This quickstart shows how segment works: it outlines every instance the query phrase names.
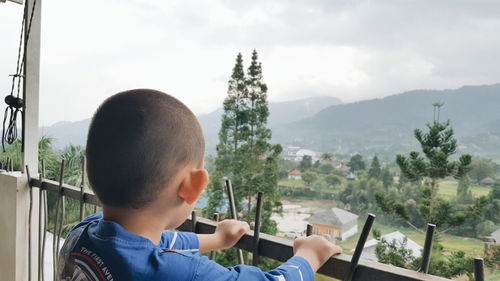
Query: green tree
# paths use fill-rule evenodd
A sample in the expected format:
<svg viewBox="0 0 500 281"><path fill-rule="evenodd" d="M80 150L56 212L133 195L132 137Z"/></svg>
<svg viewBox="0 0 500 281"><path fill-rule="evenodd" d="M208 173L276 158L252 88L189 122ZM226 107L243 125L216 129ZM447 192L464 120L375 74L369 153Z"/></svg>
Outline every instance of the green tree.
<svg viewBox="0 0 500 281"><path fill-rule="evenodd" d="M336 175L330 174L325 177L325 181L329 186L333 187L341 184L342 182L341 178L340 177Z"/></svg>
<svg viewBox="0 0 500 281"><path fill-rule="evenodd" d="M229 177L232 181L234 185L239 187L238 190L241 190L242 182L242 178L238 172L244 168L243 159L240 147L244 141L244 137L243 131L246 127L247 117L246 111L247 111L246 99L247 95L246 79L243 67L243 61L241 53L238 53L229 83L227 96L223 103L224 112L222 116L221 128L219 132L219 142L216 147L217 155L214 161L214 166L211 175L211 180L207 190L208 196L208 204L204 211L206 217L210 217L219 209L224 202L223 197L225 193L224 182L223 184L224 177ZM238 209L241 209L240 201L236 202ZM241 199L241 191L238 194Z"/></svg>
<svg viewBox="0 0 500 281"><path fill-rule="evenodd" d="M459 178L459 180L457 188L457 195L456 193L457 198L457 202L462 203L470 203L473 201L472 192L469 190L470 186L470 179L468 175L466 174Z"/></svg>
<svg viewBox="0 0 500 281"><path fill-rule="evenodd" d="M272 213L281 211L280 195L278 191L278 178L279 174L278 159L282 149L280 145L273 145L269 143L271 136L271 130L267 128L267 120L269 113L267 98L267 86L262 79L262 65L258 60L258 54L254 49L249 67L245 75L242 55L238 54L229 83L228 93L224 103L224 110L217 148L217 154L215 158L211 175L211 182L208 187L208 205L203 212L205 216L211 217L213 213L220 209L221 205L227 203L224 199L225 190L224 185L224 178L230 178L233 184L236 209L241 210L243 205L247 205L245 220L249 223L253 221L255 210L253 201L259 191L264 192L264 200L261 217L261 231L270 234L275 234L277 230L275 222L270 219ZM229 255L226 261L225 266L231 263Z"/></svg>
<svg viewBox="0 0 500 281"><path fill-rule="evenodd" d="M380 177L383 184L386 189L392 185L393 183L393 176L390 171L388 167L384 167L381 171L381 173Z"/></svg>
<svg viewBox="0 0 500 281"><path fill-rule="evenodd" d="M326 175L330 174L334 171L334 167L330 164L321 164L319 168L319 172L322 174Z"/></svg>
<svg viewBox="0 0 500 281"><path fill-rule="evenodd" d="M365 170L365 163L363 160L361 155L360 154L356 154L351 157L349 163L348 161L347 166L349 166L353 172L360 170Z"/></svg>
<svg viewBox="0 0 500 281"><path fill-rule="evenodd" d="M423 156L418 152L412 151L408 157L401 155L396 155L396 162L400 169L403 176L411 181L422 183L421 190L417 198L413 198L419 206L415 209L422 221L418 223L426 222L433 223L441 227L446 226L456 226L462 224L466 218L466 214L458 210L454 209L451 203L438 197L438 181L448 176L452 176L458 179L465 176L468 172L471 161L471 156L466 154L459 157L457 161L452 161L448 159L456 153L457 141L454 137L454 132L450 125L450 121L442 123L436 120L431 124L427 124L428 132L425 133L418 129L414 131L415 137L421 146ZM416 221L410 222L410 217L407 210L402 203L397 200L392 200L382 193L377 193L376 198L377 202L384 212L396 214L407 221L410 225L415 226Z"/></svg>
<svg viewBox="0 0 500 281"><path fill-rule="evenodd" d="M258 59L257 51L253 51L251 63L245 75L243 68L242 54L238 54L231 78L229 81L228 94L224 102L224 110L217 148L217 155L214 162L211 174L211 182L208 188L208 205L203 214L209 217L225 203L224 196L225 192L223 180L227 176L233 183L236 208L241 211L243 205L247 205L245 220L249 223L253 221L255 210L253 201L259 191L265 192L261 218L261 231L270 234L275 234L277 230L276 225L270 218L273 212L281 212L280 196L277 185L279 175L278 160L282 149L280 145L273 145L269 143L271 136L271 130L267 128L267 120L269 113L267 98L267 86L262 80L262 66Z"/></svg>
<svg viewBox="0 0 500 281"><path fill-rule="evenodd" d="M494 177L498 168L498 165L491 160L490 159L480 158L474 158L472 161L469 173L469 175L474 181L474 182L478 183L483 179L487 177Z"/></svg>
<svg viewBox="0 0 500 281"><path fill-rule="evenodd" d="M375 252L377 258L379 262L396 266L404 268L409 268L415 259L412 254L412 250L407 247L408 238L404 237L402 241L393 240L390 242L383 238L379 240L379 242L376 247Z"/></svg>
<svg viewBox="0 0 500 281"><path fill-rule="evenodd" d="M326 161L331 161L333 159L333 155L330 153L326 152L321 155L321 160Z"/></svg>
<svg viewBox="0 0 500 281"><path fill-rule="evenodd" d="M312 166L312 157L308 155L304 155L300 163L299 164L298 169L302 172L309 170Z"/></svg>
<svg viewBox="0 0 500 281"><path fill-rule="evenodd" d="M307 186L312 186L310 185L318 179L318 175L314 172L308 172L310 171L302 173L301 177L304 182L305 182Z"/></svg>
<svg viewBox="0 0 500 281"><path fill-rule="evenodd" d="M381 178L381 166L379 160L377 156L374 156L374 157L371 163L370 167L368 171L368 175L370 178L379 179Z"/></svg>

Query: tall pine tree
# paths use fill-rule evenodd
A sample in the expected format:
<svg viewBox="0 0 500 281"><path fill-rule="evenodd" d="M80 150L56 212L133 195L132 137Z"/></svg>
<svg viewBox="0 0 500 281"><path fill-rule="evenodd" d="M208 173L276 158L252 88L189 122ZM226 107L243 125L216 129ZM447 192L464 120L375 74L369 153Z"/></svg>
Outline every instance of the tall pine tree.
<svg viewBox="0 0 500 281"><path fill-rule="evenodd" d="M243 69L243 62L241 54L238 54L232 76L229 82L228 95L224 102L224 111L217 149L217 154L208 191L209 203L205 211L205 215L210 215L214 212L223 204L228 204L223 199L224 189L223 178L227 177L233 182L234 192L237 209L246 213L245 220L251 224L255 211L253 207L255 197L260 190L264 192L264 199L261 231L266 233L275 234L277 230L275 224L270 218L273 212L279 212L281 205L277 186L278 174L277 159L282 150L281 145L273 145L269 143L271 136L271 130L267 128L267 121L269 114L267 99L267 86L262 79L262 66L258 59L258 54L254 49L250 66L245 76Z"/></svg>

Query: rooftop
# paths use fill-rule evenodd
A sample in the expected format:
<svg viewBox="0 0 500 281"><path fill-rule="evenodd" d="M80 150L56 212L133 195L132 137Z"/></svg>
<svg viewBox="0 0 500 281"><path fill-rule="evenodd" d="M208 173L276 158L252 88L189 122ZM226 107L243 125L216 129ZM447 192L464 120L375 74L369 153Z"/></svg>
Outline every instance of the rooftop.
<svg viewBox="0 0 500 281"><path fill-rule="evenodd" d="M342 226L357 220L359 216L345 210L335 207L319 213L312 215L308 220L309 222L314 223L332 226Z"/></svg>

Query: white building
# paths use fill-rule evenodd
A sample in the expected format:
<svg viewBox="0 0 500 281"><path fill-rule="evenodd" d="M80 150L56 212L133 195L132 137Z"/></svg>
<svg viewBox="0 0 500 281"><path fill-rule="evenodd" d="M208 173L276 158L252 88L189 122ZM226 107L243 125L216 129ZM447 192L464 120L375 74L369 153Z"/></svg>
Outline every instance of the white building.
<svg viewBox="0 0 500 281"><path fill-rule="evenodd" d="M303 158L305 156L311 156L312 160L313 163L319 160L320 158L320 153L318 153L308 149L304 149L299 147L293 146L287 146L283 152L285 161L286 160L300 162Z"/></svg>
<svg viewBox="0 0 500 281"><path fill-rule="evenodd" d="M372 239L366 242L361 257L369 260L378 261L375 253L376 246L380 243L381 238L390 243L396 241L397 245L401 245L404 241L405 235L398 231L397 231L381 236L380 240ZM423 248L411 239L407 239L406 247L411 250L412 256L416 258L420 257L422 252Z"/></svg>

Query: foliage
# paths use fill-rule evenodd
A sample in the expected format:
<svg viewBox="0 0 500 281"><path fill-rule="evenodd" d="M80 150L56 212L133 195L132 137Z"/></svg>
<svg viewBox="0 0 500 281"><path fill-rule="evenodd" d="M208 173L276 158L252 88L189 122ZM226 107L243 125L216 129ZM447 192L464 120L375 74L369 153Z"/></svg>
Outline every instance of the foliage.
<svg viewBox="0 0 500 281"><path fill-rule="evenodd" d="M390 171L389 168L390 167L384 167L381 171L380 178L383 183L383 185L386 189L391 186L392 186L394 181L393 176Z"/></svg>
<svg viewBox="0 0 500 281"><path fill-rule="evenodd" d="M350 210L354 212L359 214L379 210L374 199L376 193L383 192L384 189L381 182L377 180L371 179L361 178L347 183L346 187L339 194L339 201L340 201L347 205Z"/></svg>
<svg viewBox="0 0 500 281"><path fill-rule="evenodd" d="M302 173L301 177L302 179L306 184L306 185L310 185L309 186L318 179L318 175L314 172L308 172L310 171Z"/></svg>
<svg viewBox="0 0 500 281"><path fill-rule="evenodd" d="M244 72L242 55L238 54L229 83L227 96L224 102L224 110L217 148L217 153L211 173L211 182L207 190L209 199L207 207L204 211L205 216L210 217L225 203L223 199L225 192L223 180L228 177L233 183L236 207L239 211L246 204L245 220L250 223L255 212L253 201L256 194L260 191L264 192L264 198L261 221L261 231L266 233L273 234L277 232L276 224L270 218L273 212L281 212L280 192L278 192L277 183L279 175L278 161L282 149L280 145L270 145L271 132L267 127L267 121L269 114L267 99L267 86L262 80L262 67L258 59L257 52L253 51L251 63L246 73Z"/></svg>
<svg viewBox="0 0 500 281"><path fill-rule="evenodd" d="M324 161L331 161L333 159L333 155L330 153L326 152L321 155L321 159Z"/></svg>
<svg viewBox="0 0 500 281"><path fill-rule="evenodd" d="M460 203L471 203L473 200L472 192L469 190L470 186L470 179L468 175L463 175L463 176L459 178L459 180L457 188L457 202Z"/></svg>
<svg viewBox="0 0 500 281"><path fill-rule="evenodd" d="M325 181L328 185L333 187L334 186L340 185L342 182L341 176L340 178L339 176L332 174L330 174L325 177Z"/></svg>
<svg viewBox="0 0 500 281"><path fill-rule="evenodd" d="M404 237L403 241L392 240L390 242L383 238L379 242L376 247L375 252L377 258L379 262L396 266L404 268L410 268L410 265L414 262L415 258L413 257L412 252L407 246L408 238Z"/></svg>
<svg viewBox="0 0 500 281"><path fill-rule="evenodd" d="M303 172L310 169L312 166L312 157L308 155L304 155L299 165L298 169L302 172Z"/></svg>
<svg viewBox="0 0 500 281"><path fill-rule="evenodd" d="M326 175L330 174L336 169L330 164L321 164L318 169L319 171L319 173Z"/></svg>
<svg viewBox="0 0 500 281"><path fill-rule="evenodd" d="M365 163L362 158L362 155L358 154L351 156L349 163L348 161L347 166L351 167L351 171L365 170Z"/></svg>
<svg viewBox="0 0 500 281"><path fill-rule="evenodd" d="M417 204L411 209L416 215L412 218L409 214L408 208L400 200L408 200L403 198L390 201L383 192L377 194L377 202L384 212L397 214L411 225L423 226L425 222L434 223L440 227L447 226L456 226L462 224L466 218L466 214L459 210L455 209L451 203L438 197L438 180L448 176L452 176L458 179L466 176L471 162L471 155L461 155L458 161L452 161L448 159L456 153L457 141L454 137L454 133L449 122L441 123L436 120L431 124L427 124L428 132L425 133L418 129L415 130L415 137L420 144L424 157L418 152L412 151L408 157L401 155L396 155L396 162L400 169L403 176L411 181L418 182L423 182L420 188L420 192L414 195L413 201Z"/></svg>
<svg viewBox="0 0 500 281"><path fill-rule="evenodd" d="M435 275L450 278L465 275L471 278L473 271L473 258L466 256L463 251L451 252L451 254L445 254L443 251L443 247L435 240L429 264L429 273ZM422 257L416 258L412 255L411 250L407 248L407 238L405 237L403 241L399 242L395 240L389 242L382 238L377 245L375 251L378 261L384 263L408 269L417 270L421 267L422 261Z"/></svg>
<svg viewBox="0 0 500 281"><path fill-rule="evenodd" d="M493 178L495 175L497 171L498 167L498 165L491 160L490 159L480 158L474 158L472 161L469 173L469 175L474 182L478 183L483 179L487 177L489 177Z"/></svg>
<svg viewBox="0 0 500 281"><path fill-rule="evenodd" d="M486 254L485 261L486 265L494 269L500 269L500 245L492 245L486 249Z"/></svg>
<svg viewBox="0 0 500 281"><path fill-rule="evenodd" d="M379 179L381 176L381 166L379 160L377 156L374 156L373 160L372 161L368 172L368 176L371 178Z"/></svg>

